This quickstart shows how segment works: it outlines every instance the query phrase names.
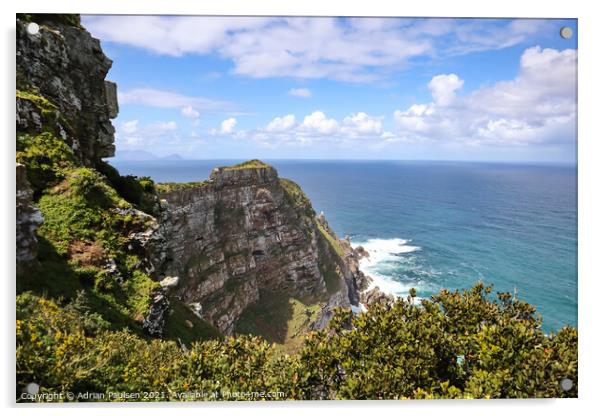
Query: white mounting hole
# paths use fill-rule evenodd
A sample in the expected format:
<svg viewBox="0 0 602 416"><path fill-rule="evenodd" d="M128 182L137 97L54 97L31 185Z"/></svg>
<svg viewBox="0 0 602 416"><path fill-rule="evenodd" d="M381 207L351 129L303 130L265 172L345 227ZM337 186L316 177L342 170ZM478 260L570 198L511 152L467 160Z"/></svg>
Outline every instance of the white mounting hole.
<svg viewBox="0 0 602 416"><path fill-rule="evenodd" d="M564 39L570 39L572 36L572 29L569 27L562 27L560 30L560 36Z"/></svg>
<svg viewBox="0 0 602 416"><path fill-rule="evenodd" d="M27 32L31 35L35 35L39 33L39 25L36 23L32 22L27 25Z"/></svg>

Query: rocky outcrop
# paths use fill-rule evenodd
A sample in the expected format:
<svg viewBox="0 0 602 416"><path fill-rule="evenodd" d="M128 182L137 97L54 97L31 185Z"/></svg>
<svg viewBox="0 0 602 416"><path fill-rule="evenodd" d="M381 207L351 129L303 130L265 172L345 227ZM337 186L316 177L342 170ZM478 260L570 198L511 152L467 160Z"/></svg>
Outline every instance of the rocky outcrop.
<svg viewBox="0 0 602 416"><path fill-rule="evenodd" d="M167 202L169 264L166 271L181 278L176 294L189 305L199 305L203 316L225 334L233 334L235 322L245 308L258 300L263 294L274 295L287 294L303 299L321 300L328 311L337 306L348 306L359 301L356 278L359 271L354 261L346 262L328 249L329 243L318 227L315 214L309 202L296 185L289 181L280 180L275 169L260 162L253 162L246 166L215 169L208 180L196 186L173 190L162 195ZM349 261L354 259L351 247L343 242L342 246L349 252Z"/></svg>
<svg viewBox="0 0 602 416"><path fill-rule="evenodd" d="M81 26L44 15L31 15L30 19L39 24L39 33L32 34L27 31L27 21L17 20L16 70L17 74L17 132L36 134L49 129L69 145L78 159L83 165L90 166L102 158L114 155L114 128L109 119L116 117L118 112L116 85L104 79L113 62L103 54L99 40L94 38Z"/></svg>
<svg viewBox="0 0 602 416"><path fill-rule="evenodd" d="M378 286L376 286L371 289L361 293L361 303L367 306L375 304L384 304L386 305L391 304L395 301L395 297L393 295L382 292Z"/></svg>
<svg viewBox="0 0 602 416"><path fill-rule="evenodd" d="M166 289L161 289L155 293L148 313L143 320L142 325L145 332L151 336L162 337L166 318L169 311L170 305Z"/></svg>
<svg viewBox="0 0 602 416"><path fill-rule="evenodd" d="M36 229L44 222L41 214L37 207L33 204L33 192L27 179L25 166L21 164L16 164L16 240L17 244L16 253L17 265L19 267L35 260L37 253L37 244Z"/></svg>
<svg viewBox="0 0 602 416"><path fill-rule="evenodd" d="M349 299L345 290L340 290L330 297L327 303L322 306L319 312L315 321L311 323L310 328L313 330L317 330L324 329L327 325L330 320L334 315L336 308L349 308L351 304Z"/></svg>

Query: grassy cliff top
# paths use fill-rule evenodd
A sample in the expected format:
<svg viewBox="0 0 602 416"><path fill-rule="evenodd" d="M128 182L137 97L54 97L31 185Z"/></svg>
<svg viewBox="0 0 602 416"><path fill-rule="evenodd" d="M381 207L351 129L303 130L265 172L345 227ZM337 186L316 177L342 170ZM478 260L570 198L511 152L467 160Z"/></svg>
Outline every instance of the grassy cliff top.
<svg viewBox="0 0 602 416"><path fill-rule="evenodd" d="M197 181L193 182L168 182L158 183L154 185L158 194L162 194L184 189L188 189L202 187L208 185L209 181Z"/></svg>
<svg viewBox="0 0 602 416"><path fill-rule="evenodd" d="M218 168L225 171L239 170L244 169L253 169L268 168L272 168L272 166L262 161L257 159L246 161L235 165Z"/></svg>

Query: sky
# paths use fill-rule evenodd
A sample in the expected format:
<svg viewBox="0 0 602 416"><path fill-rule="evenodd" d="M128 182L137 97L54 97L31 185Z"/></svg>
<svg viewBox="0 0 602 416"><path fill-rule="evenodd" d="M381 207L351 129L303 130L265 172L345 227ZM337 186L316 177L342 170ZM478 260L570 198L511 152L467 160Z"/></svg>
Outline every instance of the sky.
<svg viewBox="0 0 602 416"><path fill-rule="evenodd" d="M117 158L164 157L175 154L187 159L353 159L526 161L574 163L576 153L577 21L544 19L465 19L270 17L140 16L82 16L83 25L98 39L113 65L107 77L118 84L119 116L115 119ZM558 32L566 25L574 30L571 39L563 39Z"/></svg>

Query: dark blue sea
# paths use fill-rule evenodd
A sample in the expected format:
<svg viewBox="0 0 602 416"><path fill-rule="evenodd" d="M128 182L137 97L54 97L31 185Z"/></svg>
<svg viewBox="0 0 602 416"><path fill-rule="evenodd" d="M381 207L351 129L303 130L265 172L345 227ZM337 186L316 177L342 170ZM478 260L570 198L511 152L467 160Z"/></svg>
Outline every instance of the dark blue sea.
<svg viewBox="0 0 602 416"><path fill-rule="evenodd" d="M274 161L268 162L277 168L279 175L297 181L310 198L316 211L323 211L331 226L339 236L349 235L353 243L363 245L370 253L370 260L362 262L362 270L375 278L375 283L384 290L399 295L406 295L410 287L416 287L419 297L427 297L443 288L467 288L479 280L493 284L495 291L516 291L519 297L535 305L543 317L543 330L554 331L568 324L577 325L577 166L540 164L536 165L463 162L368 161ZM164 161L109 161L124 174L148 176L159 182L194 181L206 179L212 167L237 163L241 161Z"/></svg>

